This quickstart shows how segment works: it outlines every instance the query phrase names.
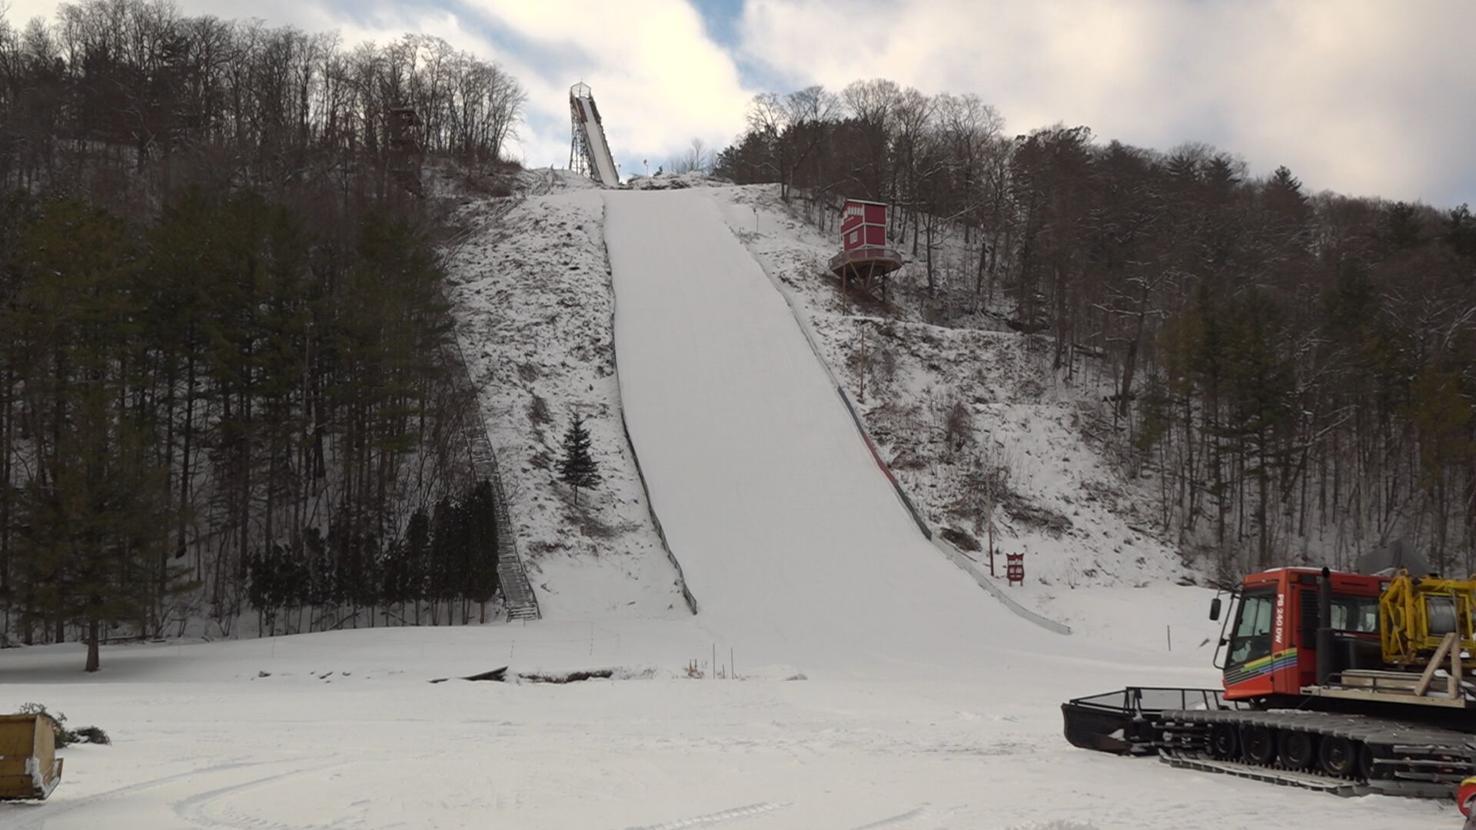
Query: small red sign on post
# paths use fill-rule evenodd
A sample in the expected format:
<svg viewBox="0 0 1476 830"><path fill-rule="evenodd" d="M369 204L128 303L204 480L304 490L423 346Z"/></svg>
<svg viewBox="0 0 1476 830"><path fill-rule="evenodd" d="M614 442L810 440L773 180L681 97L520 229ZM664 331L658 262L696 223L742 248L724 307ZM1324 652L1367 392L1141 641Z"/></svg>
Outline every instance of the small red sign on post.
<svg viewBox="0 0 1476 830"><path fill-rule="evenodd" d="M1009 585L1023 584L1024 578L1024 571L1023 554L1007 554L1007 577Z"/></svg>

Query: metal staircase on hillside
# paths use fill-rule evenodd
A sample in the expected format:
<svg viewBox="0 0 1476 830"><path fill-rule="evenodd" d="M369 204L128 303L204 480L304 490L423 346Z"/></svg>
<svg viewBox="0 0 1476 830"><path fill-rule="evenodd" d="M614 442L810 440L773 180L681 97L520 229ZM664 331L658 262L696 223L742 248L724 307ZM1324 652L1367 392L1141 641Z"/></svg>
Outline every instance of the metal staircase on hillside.
<svg viewBox="0 0 1476 830"><path fill-rule="evenodd" d="M480 400L471 378L469 365L459 343L455 341L455 347L448 357L458 365L452 373L459 398L466 402L470 414L463 419L463 436L477 481L488 480L493 488L495 521L497 534L498 575L509 620L538 620L541 615L536 595L531 586L518 546L502 478L481 411Z"/></svg>
<svg viewBox="0 0 1476 830"><path fill-rule="evenodd" d="M541 616L540 609L517 547L516 535L513 529L501 478L497 473L495 457L492 462L494 498L498 536L498 572L509 620L538 620Z"/></svg>

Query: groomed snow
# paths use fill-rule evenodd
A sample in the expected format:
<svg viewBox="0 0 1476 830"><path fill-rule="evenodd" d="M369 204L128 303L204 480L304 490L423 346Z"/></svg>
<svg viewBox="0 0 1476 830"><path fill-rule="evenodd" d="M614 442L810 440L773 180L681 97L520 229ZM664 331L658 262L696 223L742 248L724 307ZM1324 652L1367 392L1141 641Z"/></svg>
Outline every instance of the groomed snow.
<svg viewBox="0 0 1476 830"><path fill-rule="evenodd" d="M615 336L626 416L655 508L708 628L735 640L742 651L761 650L793 661L836 650L869 660L910 662L976 647L980 631L993 630L1020 644L1041 642L1048 636L980 598L980 591L924 539L879 471L782 298L729 230L716 203L703 190L607 194L606 236L616 292Z"/></svg>
<svg viewBox="0 0 1476 830"><path fill-rule="evenodd" d="M605 233L613 266L620 379L630 428L662 523L702 611L695 617L545 621L528 625L366 630L238 642L109 647L98 676L82 675L79 646L0 652L0 711L33 700L110 731L115 745L68 749L63 785L45 805L0 805L4 828L254 828L786 828L1005 828L1012 830L1188 830L1194 828L1429 830L1460 825L1453 805L1372 797L1346 800L1073 749L1061 738L1060 701L1125 685L1211 685L1205 591L1157 584L1071 604L1072 637L1050 634L1006 612L920 537L875 467L778 293L726 226L712 195L688 191L607 194ZM517 673L610 667L620 679L561 685L430 680L471 674L506 664ZM711 678L713 657L725 673L735 661L739 680ZM1172 625L1174 650L1151 633Z"/></svg>

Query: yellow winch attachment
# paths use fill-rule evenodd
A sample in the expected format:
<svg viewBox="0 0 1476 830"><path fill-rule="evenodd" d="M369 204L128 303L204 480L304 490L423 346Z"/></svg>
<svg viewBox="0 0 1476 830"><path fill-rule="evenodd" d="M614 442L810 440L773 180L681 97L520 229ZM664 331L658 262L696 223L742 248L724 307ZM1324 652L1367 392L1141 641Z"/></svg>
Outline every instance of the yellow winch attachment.
<svg viewBox="0 0 1476 830"><path fill-rule="evenodd" d="M1401 570L1380 596L1380 633L1383 658L1386 663L1404 665L1425 662L1440 646L1447 634L1457 633L1460 648L1476 652L1476 579L1461 580L1411 577L1407 572Z"/></svg>

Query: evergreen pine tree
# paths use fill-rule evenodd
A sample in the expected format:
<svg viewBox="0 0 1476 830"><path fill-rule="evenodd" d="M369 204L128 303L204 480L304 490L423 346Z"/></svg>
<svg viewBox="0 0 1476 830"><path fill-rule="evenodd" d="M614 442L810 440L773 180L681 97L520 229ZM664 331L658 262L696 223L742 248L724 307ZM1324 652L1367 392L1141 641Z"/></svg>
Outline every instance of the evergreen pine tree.
<svg viewBox="0 0 1476 830"><path fill-rule="evenodd" d="M573 488L576 507L579 502L579 488L593 488L603 482L597 464L590 454L590 437L582 416L575 415L563 438L563 456L559 462L559 479Z"/></svg>
<svg viewBox="0 0 1476 830"><path fill-rule="evenodd" d="M118 623L141 631L154 599L154 565L164 559L171 520L165 474L131 393L139 383L139 360L127 361L130 327L140 310L126 286L137 254L123 223L81 203L57 202L22 237L26 287L14 297L9 324L0 323L0 331L16 331L36 346L31 358L48 379L46 441L36 443L29 463L36 472L19 490L13 519L19 531L13 550L22 566L17 576L19 594L26 598L21 624L52 624L60 643L68 626L82 626L88 646L86 670L97 671L103 630ZM159 582L168 590L178 574L166 571Z"/></svg>
<svg viewBox="0 0 1476 830"><path fill-rule="evenodd" d="M494 492L490 481L484 479L478 482L466 501L467 517L468 545L471 558L466 576L466 597L480 605L480 616L482 623L486 622L486 604L492 600L499 588L497 533Z"/></svg>
<svg viewBox="0 0 1476 830"><path fill-rule="evenodd" d="M426 600L431 604L432 625L439 625L440 603L448 603L456 597L457 581L456 564L460 550L464 543L460 527L459 507L450 497L443 497L434 507L431 520L430 556Z"/></svg>

